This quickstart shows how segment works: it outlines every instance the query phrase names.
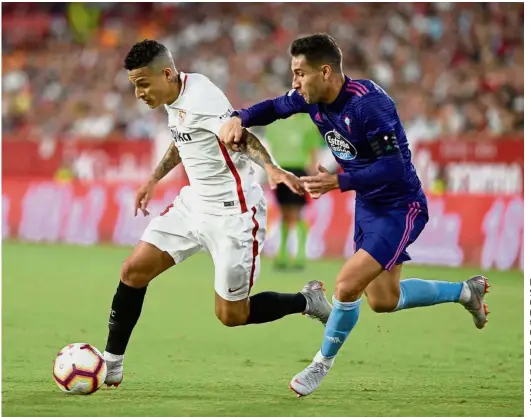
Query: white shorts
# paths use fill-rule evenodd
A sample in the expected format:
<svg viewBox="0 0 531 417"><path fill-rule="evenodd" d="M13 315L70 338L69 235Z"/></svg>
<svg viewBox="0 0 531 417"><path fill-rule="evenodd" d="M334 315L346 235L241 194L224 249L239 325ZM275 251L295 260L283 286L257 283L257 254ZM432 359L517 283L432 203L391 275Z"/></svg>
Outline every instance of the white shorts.
<svg viewBox="0 0 531 417"><path fill-rule="evenodd" d="M258 278L260 270L260 254L263 247L266 234L267 205L264 198L260 199L258 203L243 214L223 216L210 215L191 211L190 206L181 194L165 211L151 221L140 239L151 244L171 255L177 264L183 261L203 248L211 254L215 268L214 288L217 294L224 299L230 301L237 301L247 298L254 283Z"/></svg>

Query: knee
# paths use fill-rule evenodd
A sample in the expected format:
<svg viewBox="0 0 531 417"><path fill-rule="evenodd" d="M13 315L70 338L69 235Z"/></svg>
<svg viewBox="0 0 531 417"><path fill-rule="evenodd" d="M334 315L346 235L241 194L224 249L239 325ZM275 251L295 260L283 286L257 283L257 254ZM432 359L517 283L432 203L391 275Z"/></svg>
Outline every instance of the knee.
<svg viewBox="0 0 531 417"><path fill-rule="evenodd" d="M131 287L136 288L141 288L147 286L152 278L147 270L140 265L131 258L127 258L122 264L121 275L120 280L125 284Z"/></svg>
<svg viewBox="0 0 531 417"><path fill-rule="evenodd" d="M336 283L335 292L335 298L339 301L345 302L349 302L354 301L360 298L365 288L360 281L353 279L347 280L340 280Z"/></svg>
<svg viewBox="0 0 531 417"><path fill-rule="evenodd" d="M216 310L216 315L221 323L228 327L233 327L242 326L247 323L247 316L238 312L234 312L229 310L224 309Z"/></svg>
<svg viewBox="0 0 531 417"><path fill-rule="evenodd" d="M398 302L398 298L390 294L384 297L380 297L367 293L367 300L370 307L374 312L379 313L387 313L392 312L396 309Z"/></svg>

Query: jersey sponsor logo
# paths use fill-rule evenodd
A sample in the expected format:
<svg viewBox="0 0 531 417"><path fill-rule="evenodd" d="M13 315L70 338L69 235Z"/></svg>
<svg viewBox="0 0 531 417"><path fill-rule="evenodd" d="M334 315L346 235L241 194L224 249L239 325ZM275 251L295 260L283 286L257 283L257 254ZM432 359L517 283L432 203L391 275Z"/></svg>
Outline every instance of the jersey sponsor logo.
<svg viewBox="0 0 531 417"><path fill-rule="evenodd" d="M190 134L186 133L179 132L176 128L172 127L170 130L172 134L174 142L178 143L179 142L183 143L184 142L191 142L192 138Z"/></svg>
<svg viewBox="0 0 531 417"><path fill-rule="evenodd" d="M355 159L357 156L357 151L355 147L349 142L340 134L335 130L333 130L326 133L324 137L332 153L338 158L342 160L349 161Z"/></svg>
<svg viewBox="0 0 531 417"><path fill-rule="evenodd" d="M180 142L188 142L192 141L191 135L187 133L178 132L177 139Z"/></svg>

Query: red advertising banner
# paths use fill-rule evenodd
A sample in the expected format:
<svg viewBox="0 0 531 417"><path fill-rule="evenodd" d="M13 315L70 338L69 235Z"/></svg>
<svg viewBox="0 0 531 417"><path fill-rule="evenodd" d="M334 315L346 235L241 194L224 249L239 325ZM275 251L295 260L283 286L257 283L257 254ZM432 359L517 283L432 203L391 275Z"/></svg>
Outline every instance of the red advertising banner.
<svg viewBox="0 0 531 417"><path fill-rule="evenodd" d="M153 142L149 141L136 141L112 140L99 142L94 140L43 140L38 142L27 140L13 140L9 137L4 137L2 143L3 177L18 177L52 179L62 168L70 171L76 178L86 181L140 181L149 176L157 162ZM183 169L179 168L168 177L177 178L184 175Z"/></svg>
<svg viewBox="0 0 531 417"><path fill-rule="evenodd" d="M86 181L106 181L111 182L140 181L148 176L160 157L160 151L152 141L107 140L100 142L92 140L86 141L73 139L32 141L6 137L2 141L3 177L18 177L51 179L62 170L70 171L75 178ZM523 194L523 135L516 134L495 140L483 138L471 140L461 138L417 143L413 150L414 164L426 190L440 189L440 184L445 183L445 193L465 193L502 195ZM181 166L167 177L176 180L186 177ZM162 152L167 148L165 143Z"/></svg>
<svg viewBox="0 0 531 417"><path fill-rule="evenodd" d="M523 194L523 186L524 148L523 135L517 134L499 139L485 139L467 140L455 139L416 143L413 152L413 161L423 184L427 190L432 190L436 180L441 180L446 184L445 191L450 193L501 194Z"/></svg>
<svg viewBox="0 0 531 417"><path fill-rule="evenodd" d="M103 242L121 245L135 245L152 216L157 216L174 199L182 185L174 183L161 184L150 204L151 217L133 217L133 205L135 184L98 182L84 183L60 183L52 181L34 181L26 179L3 179L2 207L3 239L14 238L37 242L61 242L73 244L89 245ZM467 265L504 270L514 268L523 269L523 228L524 210L523 199L520 195L504 196L478 195L447 195L429 198L430 221L418 240L409 248L413 261L424 264L456 266ZM324 257L347 257L353 252L353 226L354 194L333 192L325 195L307 206L305 216L310 225L310 230L306 250L309 257L315 260ZM268 235L264 251L267 256L276 253L279 242L279 213L274 201L267 190L269 204ZM292 249L297 244L295 236L292 236Z"/></svg>

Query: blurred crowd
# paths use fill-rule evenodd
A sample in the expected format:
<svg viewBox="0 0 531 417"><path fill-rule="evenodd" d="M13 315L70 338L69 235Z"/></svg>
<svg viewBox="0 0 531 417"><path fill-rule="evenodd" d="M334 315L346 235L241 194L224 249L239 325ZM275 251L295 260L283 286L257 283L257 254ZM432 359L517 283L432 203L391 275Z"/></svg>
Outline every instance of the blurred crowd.
<svg viewBox="0 0 531 417"><path fill-rule="evenodd" d="M111 138L149 139L167 124L164 110L151 111L135 98L133 90L122 67L123 59L134 42L147 38L157 39L170 49L180 70L206 74L226 93L236 109L282 93L291 85L289 45L295 37L316 32L327 32L336 38L344 56L344 72L354 78L371 78L381 85L395 100L411 140L428 140L444 136L475 134L494 136L523 129L524 62L523 57L523 3L363 3L359 4L339 3L145 3L3 3L3 95L2 118L4 135L31 137L89 137L99 141Z"/></svg>

